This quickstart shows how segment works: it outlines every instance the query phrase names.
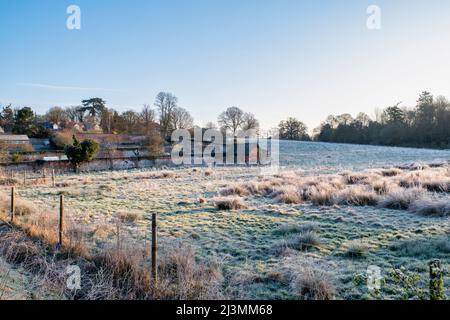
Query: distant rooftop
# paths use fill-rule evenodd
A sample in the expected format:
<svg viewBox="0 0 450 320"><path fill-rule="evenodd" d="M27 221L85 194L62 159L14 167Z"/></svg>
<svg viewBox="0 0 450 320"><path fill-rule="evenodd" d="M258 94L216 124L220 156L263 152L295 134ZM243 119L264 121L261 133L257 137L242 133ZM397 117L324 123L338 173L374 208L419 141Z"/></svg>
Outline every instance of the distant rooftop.
<svg viewBox="0 0 450 320"><path fill-rule="evenodd" d="M0 141L19 141L28 142L30 141L27 135L22 135L4 134L0 134Z"/></svg>

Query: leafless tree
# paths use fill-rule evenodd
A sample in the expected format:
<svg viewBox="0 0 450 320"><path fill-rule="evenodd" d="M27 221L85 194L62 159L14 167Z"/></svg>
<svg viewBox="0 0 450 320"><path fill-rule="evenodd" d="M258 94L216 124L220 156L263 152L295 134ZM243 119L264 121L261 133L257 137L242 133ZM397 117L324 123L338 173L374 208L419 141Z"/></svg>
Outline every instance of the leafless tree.
<svg viewBox="0 0 450 320"><path fill-rule="evenodd" d="M140 114L140 116L144 129L144 131L147 136L154 127L155 122L156 124L156 117L155 110L153 110L149 104L144 104L144 105Z"/></svg>
<svg viewBox="0 0 450 320"><path fill-rule="evenodd" d="M74 106L70 107L67 107L64 109L67 119L73 122L82 122L84 119L84 114L80 111L81 107L79 106Z"/></svg>
<svg viewBox="0 0 450 320"><path fill-rule="evenodd" d="M159 118L161 127L161 131L163 135L163 137L167 137L170 132L171 128L173 113L175 108L177 107L178 101L177 97L171 93L165 92L160 92L157 96L155 101L155 105L159 113Z"/></svg>
<svg viewBox="0 0 450 320"><path fill-rule="evenodd" d="M218 122L223 131L231 131L234 137L235 135L236 137L237 132L241 127L244 122L244 112L240 109L237 107L230 107L224 112L219 115Z"/></svg>
<svg viewBox="0 0 450 320"><path fill-rule="evenodd" d="M176 107L173 111L171 128L175 130L180 129L188 129L193 127L194 123L193 117L190 114L186 109L180 107Z"/></svg>
<svg viewBox="0 0 450 320"><path fill-rule="evenodd" d="M258 131L260 126L259 122L256 118L252 113L245 113L243 118L242 129L243 131L254 130Z"/></svg>
<svg viewBox="0 0 450 320"><path fill-rule="evenodd" d="M60 107L54 107L50 109L49 110L45 116L46 119L56 124L59 124L64 121L68 119L66 114L64 110Z"/></svg>

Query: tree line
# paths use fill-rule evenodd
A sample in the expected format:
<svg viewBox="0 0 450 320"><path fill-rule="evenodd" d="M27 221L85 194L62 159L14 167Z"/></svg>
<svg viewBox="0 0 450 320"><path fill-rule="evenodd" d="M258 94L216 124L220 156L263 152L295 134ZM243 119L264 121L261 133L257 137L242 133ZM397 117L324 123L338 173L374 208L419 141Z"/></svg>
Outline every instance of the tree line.
<svg viewBox="0 0 450 320"><path fill-rule="evenodd" d="M374 120L365 113L359 113L354 119L350 114L330 115L310 136L308 128L304 123L293 117L280 122L277 128L281 139L286 140L317 141L343 143L442 148L450 148L450 103L442 96L434 97L428 92L424 91L420 96L415 107L402 107L400 103L382 110L376 109ZM43 115L37 115L30 107L14 108L5 105L0 112L0 125L6 133L24 134L37 138L51 137L55 134L43 124L47 122L58 124L62 130L72 131L76 128L89 132L117 134L146 135L150 144L156 144L160 150L160 145L169 140L172 132L178 129L190 129L194 127L194 119L187 109L179 106L177 96L168 92L160 92L156 97L153 105L145 104L140 111L130 110L122 112L107 107L105 101L100 98L93 98L82 101L80 106L62 108L55 106ZM255 115L233 106L220 113L216 122L209 122L202 127L209 129L220 129L225 136L236 136L248 130L260 131L260 124ZM63 144L72 139L72 134L68 133ZM79 124L84 124L85 128L79 128Z"/></svg>
<svg viewBox="0 0 450 320"><path fill-rule="evenodd" d="M330 115L321 125L316 131L315 140L326 142L396 146L417 147L446 148L450 148L450 103L446 98L441 96L435 97L429 92L424 91L420 95L416 105L413 107L401 107L401 103L396 104L383 110L376 110L374 120L365 113L359 113L355 119L350 114L344 114L336 116Z"/></svg>

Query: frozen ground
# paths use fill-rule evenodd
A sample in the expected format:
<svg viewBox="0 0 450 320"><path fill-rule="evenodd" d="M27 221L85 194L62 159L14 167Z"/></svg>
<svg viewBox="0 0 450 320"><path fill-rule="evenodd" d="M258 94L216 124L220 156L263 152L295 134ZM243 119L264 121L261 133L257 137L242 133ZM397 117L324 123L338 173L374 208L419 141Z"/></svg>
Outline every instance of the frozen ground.
<svg viewBox="0 0 450 320"><path fill-rule="evenodd" d="M308 270L316 270L335 286L337 298L346 299L379 298L419 298L426 292L428 280L428 261L439 257L447 268L450 261L450 229L448 217L421 216L405 210L380 209L376 207L358 207L341 205L317 206L307 202L296 204L283 204L266 197L256 196L243 196L247 209L234 211L218 210L212 201L223 188L237 182L256 181L259 171L251 168L212 169L187 169L171 171L152 171L138 170L123 172L105 172L58 177L58 187L42 186L18 188L19 199L24 199L57 215L58 194L62 192L65 196L67 210L74 221L85 230L87 242L95 248L116 237L118 224L122 237L129 237L140 243L148 243L150 236L151 213L158 213L159 236L162 242L190 244L197 249L198 258L205 261L218 261L224 266L225 282L224 290L230 297L260 299L297 299L303 295L293 284L298 282L297 276ZM303 225L307 228L309 223L314 223L314 232L318 239L312 245L305 248L293 248L287 244ZM381 290L369 296L367 288L367 268L372 265L380 267L383 279ZM349 245L360 249L353 255L349 254ZM435 195L450 201L448 194ZM445 277L448 294L450 277Z"/></svg>

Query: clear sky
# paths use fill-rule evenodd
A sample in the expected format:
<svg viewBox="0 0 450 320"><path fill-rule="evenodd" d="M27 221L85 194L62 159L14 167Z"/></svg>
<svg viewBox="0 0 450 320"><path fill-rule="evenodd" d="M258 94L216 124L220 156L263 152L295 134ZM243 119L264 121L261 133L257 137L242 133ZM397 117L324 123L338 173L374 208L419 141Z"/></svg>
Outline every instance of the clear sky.
<svg viewBox="0 0 450 320"><path fill-rule="evenodd" d="M383 108L400 101L413 106L422 89L450 97L450 0L327 0L71 0L0 0L0 103L12 103L18 106L28 105L41 112L52 106L78 105L82 99L97 96L104 98L110 106L122 111L131 108L138 110L145 103L152 104L158 91L169 91L178 96L180 105L190 110L198 124L217 119L217 115L229 106L237 106L256 115L265 128L277 125L279 121L289 116L295 116L314 128L329 114L366 112L372 114L375 107ZM67 7L73 3L81 8L81 30L66 29ZM381 8L381 30L368 30L366 8L373 3Z"/></svg>

